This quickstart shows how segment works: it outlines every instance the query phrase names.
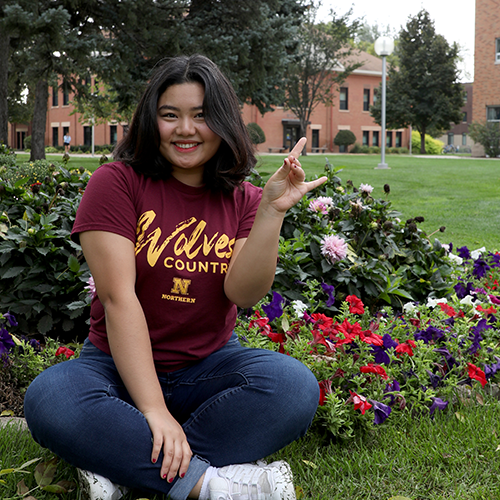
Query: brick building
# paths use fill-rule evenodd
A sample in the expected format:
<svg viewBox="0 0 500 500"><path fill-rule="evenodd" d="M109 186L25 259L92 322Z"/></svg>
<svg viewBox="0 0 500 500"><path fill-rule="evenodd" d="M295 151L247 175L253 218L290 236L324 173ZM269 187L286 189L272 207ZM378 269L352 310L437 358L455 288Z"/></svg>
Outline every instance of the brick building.
<svg viewBox="0 0 500 500"><path fill-rule="evenodd" d="M475 69L473 93L473 105L472 112L474 121L482 122L486 121L500 122L500 0L476 0L475 29ZM484 151L481 145L474 145L472 152L473 156L484 156Z"/></svg>
<svg viewBox="0 0 500 500"><path fill-rule="evenodd" d="M308 140L307 150L317 152L343 152L332 143L339 130L346 129L354 133L360 145L371 146L381 146L382 134L381 127L375 123L369 112L369 108L377 97L376 92L380 85L382 73L382 60L376 57L361 51L356 57L363 64L348 77L335 97L333 106L320 104L314 111L306 133ZM49 88L49 97L47 111L45 141L45 146L63 146L63 135L68 132L71 137L71 146L90 146L92 142L92 123L80 123L80 114L73 113L72 94L59 88ZM281 107L277 107L274 112L269 112L262 116L256 106L245 105L241 111L245 123L254 122L261 126L266 136L266 142L258 146L258 150L264 152L290 150L298 139L298 119L292 112ZM123 137L126 124L114 122L94 126L94 145L114 144ZM24 149L24 138L31 134L31 124L11 124L9 132L9 145L19 150ZM408 147L409 130L387 130L387 147Z"/></svg>
<svg viewBox="0 0 500 500"><path fill-rule="evenodd" d="M369 108L376 98L376 91L381 83L382 71L382 60L365 52L362 52L355 57L363 64L348 77L335 97L333 106L320 104L313 111L306 135L308 142L306 150L316 152L339 152L339 147L332 143L339 130L346 129L351 130L355 135L359 144L369 146L381 146L382 134L381 126L375 123L369 112ZM243 116L245 123L256 122L263 130L266 137L266 142L258 146L258 150L262 152L288 150L297 141L299 126L297 117L289 110L278 107L262 116L255 106L245 105L243 109ZM387 131L387 147L408 147L409 131L404 129Z"/></svg>
<svg viewBox="0 0 500 500"><path fill-rule="evenodd" d="M473 149L474 143L468 134L469 125L472 121L473 113L473 83L465 83L463 85L465 93L464 104L462 108L463 116L462 122L453 126L446 134L439 138L444 144L451 145L460 148L460 152L465 150L469 152Z"/></svg>
<svg viewBox="0 0 500 500"><path fill-rule="evenodd" d="M81 115L77 113L72 114L74 109L71 103L73 97L72 93L63 90L59 87L50 87L47 108L45 139L45 146L63 146L63 137L67 132L71 137L71 147L84 146L90 147L92 143L92 128L94 136L94 145L106 145L115 144L123 137L125 124L112 121L92 127L91 123L80 122ZM31 134L31 124L9 124L9 146L17 150L24 150L24 139Z"/></svg>

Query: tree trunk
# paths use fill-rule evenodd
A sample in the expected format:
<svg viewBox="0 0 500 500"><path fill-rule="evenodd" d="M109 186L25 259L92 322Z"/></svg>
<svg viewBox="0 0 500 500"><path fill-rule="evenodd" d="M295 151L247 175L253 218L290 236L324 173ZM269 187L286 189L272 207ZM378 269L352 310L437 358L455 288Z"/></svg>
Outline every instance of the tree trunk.
<svg viewBox="0 0 500 500"><path fill-rule="evenodd" d="M32 126L31 148L30 161L41 159L45 159L45 136L48 92L48 84L46 78L41 78L37 81L35 91L35 99Z"/></svg>
<svg viewBox="0 0 500 500"><path fill-rule="evenodd" d="M420 153L422 154L426 154L425 143L426 128L424 126L420 132L421 136L421 140Z"/></svg>
<svg viewBox="0 0 500 500"><path fill-rule="evenodd" d="M1 31L5 30L0 30L0 143L8 144L8 103L7 99L8 93L8 69L9 47L9 37L7 33Z"/></svg>

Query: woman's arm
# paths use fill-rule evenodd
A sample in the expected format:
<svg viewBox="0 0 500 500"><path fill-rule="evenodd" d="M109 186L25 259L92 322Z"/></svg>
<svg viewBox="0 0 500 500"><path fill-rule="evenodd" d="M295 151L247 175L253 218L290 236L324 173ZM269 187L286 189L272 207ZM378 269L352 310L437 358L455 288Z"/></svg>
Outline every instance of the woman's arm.
<svg viewBox="0 0 500 500"><path fill-rule="evenodd" d="M162 448L164 453L164 458L161 469L161 476L171 482L176 474L183 475L187 471L192 453L182 428L169 412L166 406L155 368L147 323L142 308L135 293L136 272L134 246L133 242L117 234L100 231L88 231L80 234L80 240L83 251L96 285L97 292L105 311L107 335L113 359L127 390L138 409L144 414L153 435L152 461L156 462Z"/></svg>
<svg viewBox="0 0 500 500"><path fill-rule="evenodd" d="M293 206L308 192L326 181L326 176L310 182L305 182L305 174L297 158L305 145L307 139L301 138L282 165L268 181L263 191L262 199L257 212L253 226L248 238L236 241L224 286L227 297L234 303L241 307L250 307L259 301L269 290L274 280L278 251L279 236L283 220L287 210Z"/></svg>

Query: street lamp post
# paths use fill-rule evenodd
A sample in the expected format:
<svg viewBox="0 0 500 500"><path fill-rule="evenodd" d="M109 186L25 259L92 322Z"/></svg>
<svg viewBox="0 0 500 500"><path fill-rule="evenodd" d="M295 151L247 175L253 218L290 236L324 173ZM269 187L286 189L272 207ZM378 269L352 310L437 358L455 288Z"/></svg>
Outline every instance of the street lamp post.
<svg viewBox="0 0 500 500"><path fill-rule="evenodd" d="M381 169L387 169L389 168L385 160L386 134L386 57L392 53L394 48L394 42L391 38L383 36L376 40L374 46L375 52L380 56L382 56L383 67L382 68L382 94L381 115L382 137L381 157L381 161L376 168Z"/></svg>

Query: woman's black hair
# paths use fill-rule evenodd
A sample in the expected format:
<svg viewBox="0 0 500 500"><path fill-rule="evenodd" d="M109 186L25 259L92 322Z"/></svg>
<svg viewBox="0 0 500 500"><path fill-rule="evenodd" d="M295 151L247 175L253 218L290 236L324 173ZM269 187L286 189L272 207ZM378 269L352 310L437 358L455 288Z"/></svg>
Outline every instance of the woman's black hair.
<svg viewBox="0 0 500 500"><path fill-rule="evenodd" d="M181 56L169 59L156 70L147 87L137 107L127 134L116 147L113 154L115 160L120 160L130 165L137 172L156 179L167 178L171 175L171 164L159 153L160 137L157 119L157 105L160 97L170 85L197 82L203 85L205 91L203 105L203 110L208 127L222 139L220 147L214 156L204 166L204 183L212 190L220 190L226 193L232 192L249 174L256 164L254 149L240 113L240 108L237 96L231 84L216 65L209 59L201 55Z"/></svg>

